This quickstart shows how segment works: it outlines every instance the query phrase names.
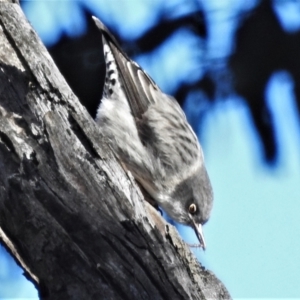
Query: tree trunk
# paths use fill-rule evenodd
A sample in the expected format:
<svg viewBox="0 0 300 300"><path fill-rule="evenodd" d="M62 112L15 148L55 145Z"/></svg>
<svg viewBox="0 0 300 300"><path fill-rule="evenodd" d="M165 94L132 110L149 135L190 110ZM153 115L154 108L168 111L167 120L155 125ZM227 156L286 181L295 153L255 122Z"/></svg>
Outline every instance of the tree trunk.
<svg viewBox="0 0 300 300"><path fill-rule="evenodd" d="M231 299L222 283L209 271L200 266L173 226L167 224L155 210L146 202L131 175L125 172L106 144L95 123L70 89L36 34L27 21L19 6L8 1L0 1L0 227L0 239L23 268L28 279L35 283L41 299Z"/></svg>

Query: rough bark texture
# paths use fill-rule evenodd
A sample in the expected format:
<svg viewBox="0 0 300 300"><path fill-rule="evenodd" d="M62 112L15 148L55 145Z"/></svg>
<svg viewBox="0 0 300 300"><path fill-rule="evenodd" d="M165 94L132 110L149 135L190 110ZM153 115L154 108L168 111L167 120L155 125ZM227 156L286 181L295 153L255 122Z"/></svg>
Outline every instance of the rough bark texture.
<svg viewBox="0 0 300 300"><path fill-rule="evenodd" d="M153 208L146 203L130 174L126 174L107 146L93 120L69 88L34 31L26 20L18 4L0 1L0 227L0 238L15 258L26 271L26 275L37 285L41 299L230 299L229 295L222 283L210 272L201 267L172 226L167 224Z"/></svg>

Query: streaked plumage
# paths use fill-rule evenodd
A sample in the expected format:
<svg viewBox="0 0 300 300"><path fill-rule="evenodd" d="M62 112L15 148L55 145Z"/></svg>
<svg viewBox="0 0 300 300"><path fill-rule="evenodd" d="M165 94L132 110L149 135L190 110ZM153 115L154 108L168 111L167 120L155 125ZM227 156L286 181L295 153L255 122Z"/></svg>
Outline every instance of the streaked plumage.
<svg viewBox="0 0 300 300"><path fill-rule="evenodd" d="M176 221L190 226L194 228L199 239L201 246L205 249L205 244L200 226L208 220L212 206L213 199L211 185L205 168L202 150L197 138L187 121L182 110L174 98L163 93L154 82L137 64L127 57L108 30L99 20L94 17L97 27L102 31L104 53L106 65L106 76L102 100L97 113L96 121L109 140L111 146L127 169L132 173L135 178L159 205Z"/></svg>

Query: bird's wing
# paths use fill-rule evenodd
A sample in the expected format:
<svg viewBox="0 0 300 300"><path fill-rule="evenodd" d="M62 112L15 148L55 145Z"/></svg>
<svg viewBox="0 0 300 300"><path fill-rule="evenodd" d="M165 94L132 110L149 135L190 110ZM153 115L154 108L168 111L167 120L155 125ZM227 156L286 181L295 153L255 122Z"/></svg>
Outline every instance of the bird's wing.
<svg viewBox="0 0 300 300"><path fill-rule="evenodd" d="M93 16L93 18L97 26L101 31L104 38L104 43L108 45L112 53L117 66L122 88L133 115L140 139L147 148L160 162L164 166L161 170L166 170L169 175L173 173L181 173L186 176L182 170L182 165L193 165L195 169L202 164L202 151L197 139L193 131L189 125L183 112L176 100L170 96L165 94L159 89L155 83L135 62L131 60L121 48L113 36L102 22Z"/></svg>
<svg viewBox="0 0 300 300"><path fill-rule="evenodd" d="M117 65L124 92L133 114L134 118L141 119L143 115L148 109L150 105L155 103L155 96L156 92L161 92L153 80L138 65L128 57L124 51L123 51L114 37L109 31L105 25L97 18L93 17L96 25L101 31L106 43L107 43L111 50Z"/></svg>

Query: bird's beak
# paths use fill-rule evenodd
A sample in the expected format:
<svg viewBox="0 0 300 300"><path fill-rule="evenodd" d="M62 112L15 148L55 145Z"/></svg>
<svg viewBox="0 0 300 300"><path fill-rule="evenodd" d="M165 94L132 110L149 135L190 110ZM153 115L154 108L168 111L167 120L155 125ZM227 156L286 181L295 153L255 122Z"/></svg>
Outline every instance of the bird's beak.
<svg viewBox="0 0 300 300"><path fill-rule="evenodd" d="M206 249L206 245L203 232L202 227L202 225L195 222L193 218L190 219L192 219L193 227L195 231L197 237L200 243L201 248L204 250Z"/></svg>

